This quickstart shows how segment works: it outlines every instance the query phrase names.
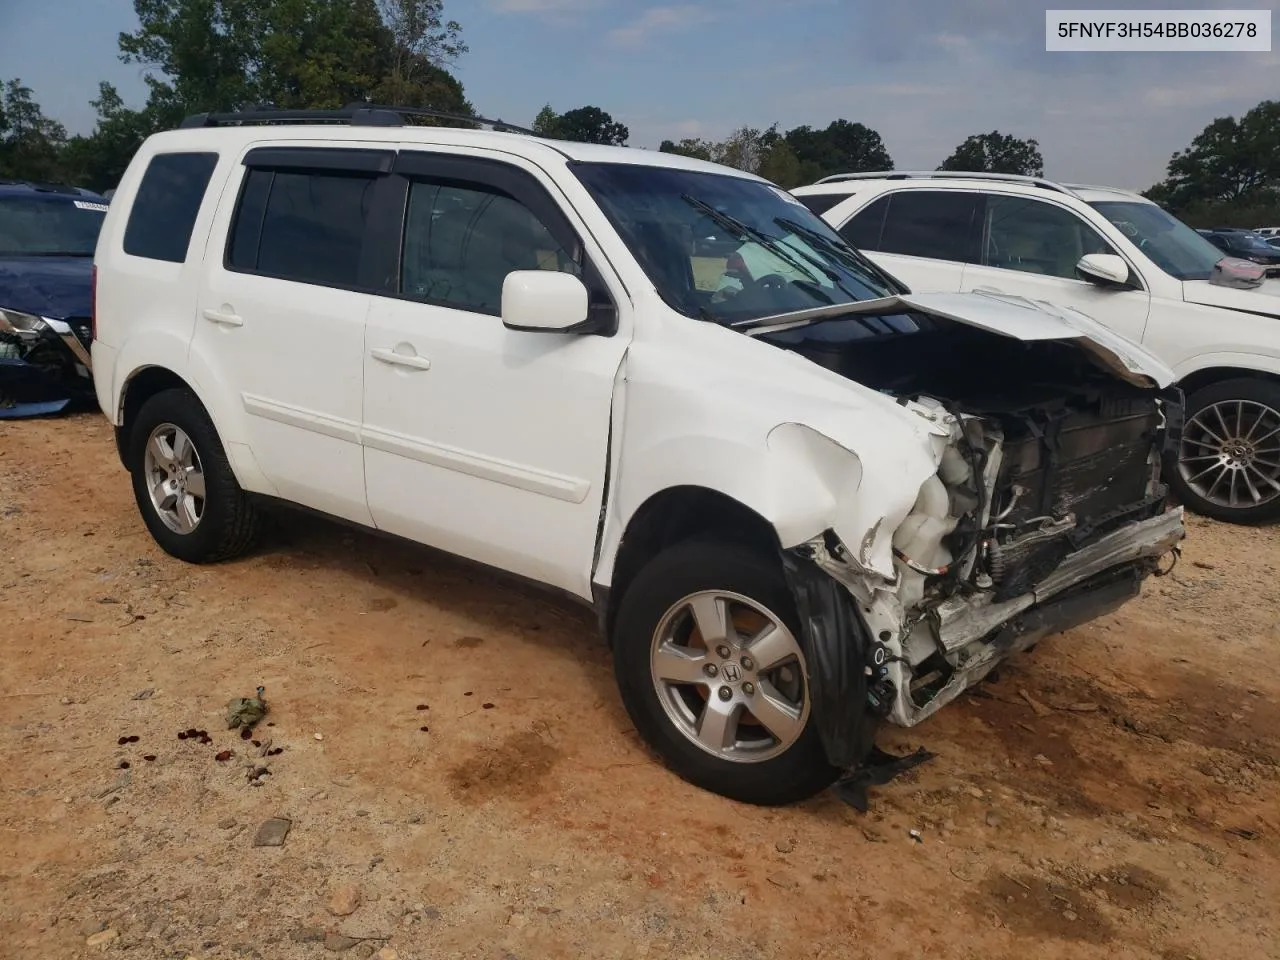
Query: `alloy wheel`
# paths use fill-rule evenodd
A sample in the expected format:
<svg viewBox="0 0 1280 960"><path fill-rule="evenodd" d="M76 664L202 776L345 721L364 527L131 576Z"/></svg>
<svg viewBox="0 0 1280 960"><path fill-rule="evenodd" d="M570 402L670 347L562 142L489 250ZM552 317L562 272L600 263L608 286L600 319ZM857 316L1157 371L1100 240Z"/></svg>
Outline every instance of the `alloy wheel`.
<svg viewBox="0 0 1280 960"><path fill-rule="evenodd" d="M761 762L780 755L797 741L808 721L809 702L803 653L793 634L778 615L750 598L729 592L703 591L683 598L669 608L653 634L650 659L652 681L662 707L673 725L693 744L719 758L735 762Z"/></svg>
<svg viewBox="0 0 1280 960"><path fill-rule="evenodd" d="M173 423L161 423L151 433L146 444L143 465L145 481L153 508L167 527L180 534L191 534L201 522L206 502L205 476L199 454L187 433Z"/></svg>

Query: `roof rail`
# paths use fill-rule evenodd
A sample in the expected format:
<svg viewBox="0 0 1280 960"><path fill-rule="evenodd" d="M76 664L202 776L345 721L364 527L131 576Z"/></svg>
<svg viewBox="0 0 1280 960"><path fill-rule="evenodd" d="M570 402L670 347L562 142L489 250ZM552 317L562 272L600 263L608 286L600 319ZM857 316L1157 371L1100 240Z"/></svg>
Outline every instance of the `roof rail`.
<svg viewBox="0 0 1280 960"><path fill-rule="evenodd" d="M510 132L538 136L534 131L498 120L451 113L430 108L385 105L360 102L355 102L338 109L279 109L264 107L235 112L215 112L190 115L181 122L179 129L203 128L249 124L286 124L345 123L352 126L405 126L407 117L425 117L450 121L460 124L486 126L497 132Z"/></svg>
<svg viewBox="0 0 1280 960"><path fill-rule="evenodd" d="M1065 185L1042 178L1011 174L986 172L944 171L878 171L836 174L820 179L817 183L832 183L866 179L904 180L909 179L966 179L1021 183L1074 196L1075 192Z"/></svg>

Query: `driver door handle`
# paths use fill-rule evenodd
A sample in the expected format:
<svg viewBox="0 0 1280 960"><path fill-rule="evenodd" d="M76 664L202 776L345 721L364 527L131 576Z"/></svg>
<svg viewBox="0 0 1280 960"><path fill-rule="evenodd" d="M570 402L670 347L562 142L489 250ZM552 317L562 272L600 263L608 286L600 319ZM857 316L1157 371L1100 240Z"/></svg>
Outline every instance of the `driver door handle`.
<svg viewBox="0 0 1280 960"><path fill-rule="evenodd" d="M430 360L417 354L400 354L391 349L378 348L371 350L371 357L385 364L399 366L417 370L430 370Z"/></svg>

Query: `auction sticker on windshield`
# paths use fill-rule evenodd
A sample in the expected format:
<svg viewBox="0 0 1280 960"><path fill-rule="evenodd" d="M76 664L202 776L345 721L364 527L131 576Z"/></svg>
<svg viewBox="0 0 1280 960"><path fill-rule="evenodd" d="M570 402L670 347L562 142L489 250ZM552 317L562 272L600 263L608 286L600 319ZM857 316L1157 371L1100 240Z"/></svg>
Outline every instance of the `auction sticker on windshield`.
<svg viewBox="0 0 1280 960"><path fill-rule="evenodd" d="M1046 10L1046 50L1051 52L1074 51L1099 52L1136 52L1271 51L1271 10Z"/></svg>

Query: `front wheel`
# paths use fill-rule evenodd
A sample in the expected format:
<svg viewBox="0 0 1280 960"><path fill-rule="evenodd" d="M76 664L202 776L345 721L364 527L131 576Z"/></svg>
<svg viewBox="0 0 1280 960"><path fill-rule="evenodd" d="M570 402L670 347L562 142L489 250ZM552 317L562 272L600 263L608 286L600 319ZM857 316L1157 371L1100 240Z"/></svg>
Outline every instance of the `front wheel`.
<svg viewBox="0 0 1280 960"><path fill-rule="evenodd" d="M1280 384L1262 379L1240 379L1214 383L1187 396L1185 421L1176 463L1166 470L1167 479L1185 505L1196 513L1230 523L1255 524L1280 519Z"/></svg>
<svg viewBox="0 0 1280 960"><path fill-rule="evenodd" d="M692 540L658 554L637 576L621 601L614 638L615 672L624 703L640 734L679 776L698 786L738 801L763 805L778 805L806 799L830 785L841 772L828 763L811 716L806 664L799 637L793 603L779 564L744 547Z"/></svg>

